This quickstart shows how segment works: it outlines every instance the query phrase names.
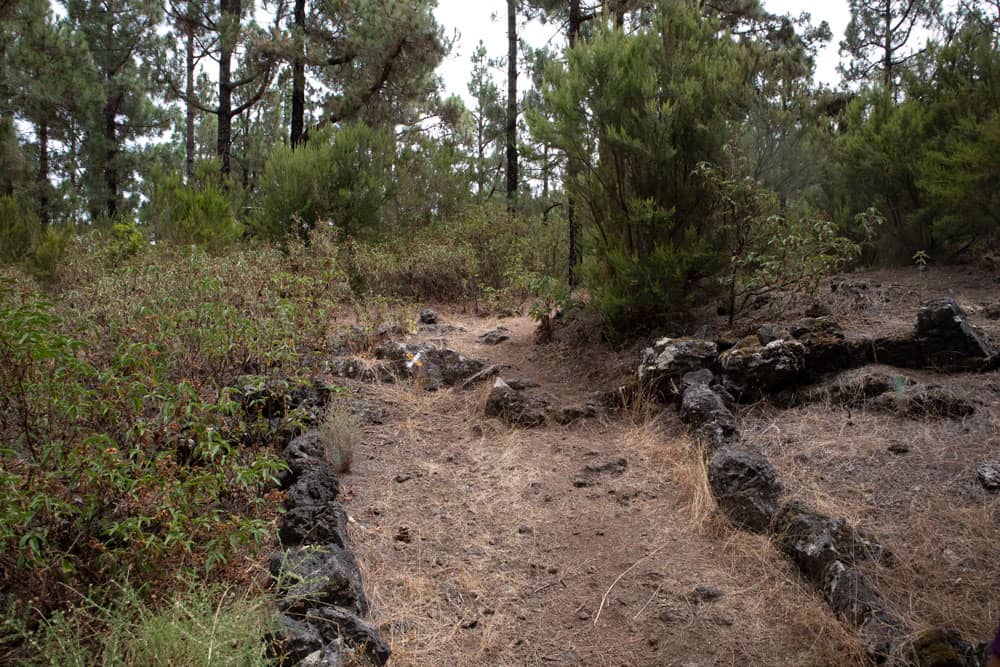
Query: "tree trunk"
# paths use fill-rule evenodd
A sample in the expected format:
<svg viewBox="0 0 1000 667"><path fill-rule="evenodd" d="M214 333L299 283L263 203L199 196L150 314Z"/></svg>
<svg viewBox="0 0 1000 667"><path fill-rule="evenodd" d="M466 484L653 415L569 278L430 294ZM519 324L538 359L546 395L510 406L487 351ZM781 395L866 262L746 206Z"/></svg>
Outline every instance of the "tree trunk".
<svg viewBox="0 0 1000 667"><path fill-rule="evenodd" d="M186 35L185 51L186 59L186 78L185 85L186 89L185 138L185 170L189 183L194 176L195 156L195 108L191 102L194 98L194 81L195 75L193 5L193 0L188 3L188 19L185 25Z"/></svg>
<svg viewBox="0 0 1000 667"><path fill-rule="evenodd" d="M48 191L50 187L49 178L49 130L47 122L38 123L37 132L39 151L39 165L38 169L39 189L39 217L43 226L48 225L51 219L49 208L49 202Z"/></svg>
<svg viewBox="0 0 1000 667"><path fill-rule="evenodd" d="M892 13L891 0L884 0L885 4L884 21L884 36L883 77L883 82L887 91L891 91L895 99L895 94L892 75L892 58L893 54L892 43Z"/></svg>
<svg viewBox="0 0 1000 667"><path fill-rule="evenodd" d="M305 74L305 64L300 51L305 48L303 43L299 43L296 48L296 55L292 64L293 77L292 88L290 145L293 150L304 140ZM294 22L296 29L296 40L304 39L305 21L305 0L295 0L294 11Z"/></svg>
<svg viewBox="0 0 1000 667"><path fill-rule="evenodd" d="M518 48L516 0L507 0L508 36L508 78L506 132L506 154L507 162L506 185L509 210L513 210L516 205L518 186L517 119L518 114L517 105L517 52Z"/></svg>
<svg viewBox="0 0 1000 667"><path fill-rule="evenodd" d="M119 209L119 177L116 159L118 152L117 125L116 120L118 104L118 99L109 101L104 110L105 122L105 140L108 146L105 153L104 174L106 192L105 213L110 218L116 217Z"/></svg>
<svg viewBox="0 0 1000 667"><path fill-rule="evenodd" d="M221 25L220 30L218 114L217 153L221 161L221 174L228 175L231 171L232 117L232 59L241 12L241 0L220 0Z"/></svg>
<svg viewBox="0 0 1000 667"><path fill-rule="evenodd" d="M573 184L578 173L578 166L572 156L567 157L567 214L569 227L568 254L568 282L571 287L575 287L578 283L576 268L580 261L578 242L579 231L576 216L575 198L572 193ZM568 35L569 49L573 49L577 42L582 23L580 0L570 0Z"/></svg>

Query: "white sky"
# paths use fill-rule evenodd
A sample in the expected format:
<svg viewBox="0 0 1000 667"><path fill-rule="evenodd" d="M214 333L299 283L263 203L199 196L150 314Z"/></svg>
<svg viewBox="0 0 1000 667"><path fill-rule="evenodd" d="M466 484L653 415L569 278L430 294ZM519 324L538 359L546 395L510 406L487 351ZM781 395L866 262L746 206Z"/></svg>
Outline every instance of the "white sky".
<svg viewBox="0 0 1000 667"><path fill-rule="evenodd" d="M498 58L506 55L506 2L502 0L439 0L435 15L449 36L458 31L458 38L451 55L439 66L438 73L443 79L448 93L461 95L467 104L471 103L467 90L471 69L470 58L480 39L484 41L490 58ZM837 51L849 18L848 0L830 0L807 2L799 0L763 0L768 11L780 14L789 13L796 15L804 11L811 12L814 24L826 19L830 25L834 38L818 56L816 81L835 87L841 77L835 72L839 59ZM543 26L536 23L523 28L521 37L537 48L551 40L559 42L559 28L553 24ZM494 78L500 83L505 77L505 73L497 72ZM522 76L518 83L522 83L526 80Z"/></svg>

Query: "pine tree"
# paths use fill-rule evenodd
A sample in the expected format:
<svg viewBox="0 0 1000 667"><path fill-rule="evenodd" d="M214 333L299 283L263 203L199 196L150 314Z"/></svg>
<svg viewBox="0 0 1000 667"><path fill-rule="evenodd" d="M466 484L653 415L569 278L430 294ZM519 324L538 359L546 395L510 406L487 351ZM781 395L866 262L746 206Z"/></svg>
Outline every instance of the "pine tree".
<svg viewBox="0 0 1000 667"><path fill-rule="evenodd" d="M941 11L940 0L850 0L851 19L847 27L845 38L840 45L840 54L849 58L848 63L840 67L840 71L849 82L878 82L887 90L895 94L901 70L920 50L913 49L911 43L916 34L933 26Z"/></svg>
<svg viewBox="0 0 1000 667"><path fill-rule="evenodd" d="M165 127L166 118L152 101L151 64L161 43L155 32L163 13L160 4L147 0L69 0L66 5L68 18L75 34L85 42L96 69L94 92L98 100L94 115L86 127L82 149L87 168L91 217L117 215L124 204L123 199L138 165L138 152L134 147L137 139L152 134Z"/></svg>

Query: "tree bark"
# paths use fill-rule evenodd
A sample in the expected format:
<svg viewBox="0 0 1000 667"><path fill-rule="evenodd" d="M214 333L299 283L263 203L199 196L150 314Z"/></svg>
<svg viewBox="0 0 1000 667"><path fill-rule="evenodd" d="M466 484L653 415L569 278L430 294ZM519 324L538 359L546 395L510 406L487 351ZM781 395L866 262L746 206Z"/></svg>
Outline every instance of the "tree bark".
<svg viewBox="0 0 1000 667"><path fill-rule="evenodd" d="M516 205L518 185L517 119L518 115L517 102L517 52L518 48L516 0L507 0L508 26L508 78L506 132L506 154L507 162L506 185L509 210L513 210Z"/></svg>
<svg viewBox="0 0 1000 667"><path fill-rule="evenodd" d="M117 125L116 120L118 104L118 96L109 101L104 110L105 122L105 140L107 144L104 166L104 174L106 191L105 214L110 218L116 217L119 209L119 177L116 159L118 152Z"/></svg>
<svg viewBox="0 0 1000 667"><path fill-rule="evenodd" d="M185 171L189 183L194 176L195 156L195 108L191 102L194 98L194 80L195 76L193 0L188 3L188 19L185 25L186 34L185 47L185 73L186 77L185 86L186 96L185 111Z"/></svg>
<svg viewBox="0 0 1000 667"><path fill-rule="evenodd" d="M292 88L290 144L293 151L298 144L304 141L305 76L305 65L301 50L305 47L300 42L297 46L296 55L292 64L293 77ZM305 0L295 0L294 11L294 23L296 30L296 39L303 39L305 27Z"/></svg>
<svg viewBox="0 0 1000 667"><path fill-rule="evenodd" d="M38 124L37 131L39 150L39 165L38 169L39 189L39 218L43 226L48 225L51 219L49 208L49 202L48 191L50 186L49 179L49 130L47 122L44 121Z"/></svg>
<svg viewBox="0 0 1000 667"><path fill-rule="evenodd" d="M235 47L235 38L238 28L234 29L234 22L237 27L241 19L241 0L220 0L220 33L218 114L217 153L221 161L221 174L228 175L231 171L232 119L232 58Z"/></svg>
<svg viewBox="0 0 1000 667"><path fill-rule="evenodd" d="M567 213L569 229L568 252L568 282L571 287L575 287L579 283L576 268L580 261L578 243L579 229L576 214L575 199L572 194L572 185L578 174L579 168L573 157L567 156ZM582 23L580 0L570 0L568 35L568 43L570 49L574 48L578 39Z"/></svg>

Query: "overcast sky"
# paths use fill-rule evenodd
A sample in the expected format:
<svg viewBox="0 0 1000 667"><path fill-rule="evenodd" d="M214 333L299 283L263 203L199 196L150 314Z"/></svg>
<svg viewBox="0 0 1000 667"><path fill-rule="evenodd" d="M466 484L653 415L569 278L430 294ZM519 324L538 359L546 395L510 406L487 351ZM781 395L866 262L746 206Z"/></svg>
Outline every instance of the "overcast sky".
<svg viewBox="0 0 1000 667"><path fill-rule="evenodd" d="M467 85L471 70L470 58L480 39L484 41L490 57L500 57L506 54L506 2L502 0L438 0L437 19L449 35L459 34L451 55L444 61L438 70L444 81L447 92L461 95L469 103ZM826 19L835 37L818 56L817 81L834 86L840 81L836 69L838 62L838 46L849 18L847 0L826 0L822 3L791 0L763 0L769 11L780 14L789 13L796 15L804 11L811 12L814 24ZM559 27L552 25L532 24L522 31L522 38L534 46L540 46L551 40L558 41ZM494 77L499 81L505 76L499 72Z"/></svg>

